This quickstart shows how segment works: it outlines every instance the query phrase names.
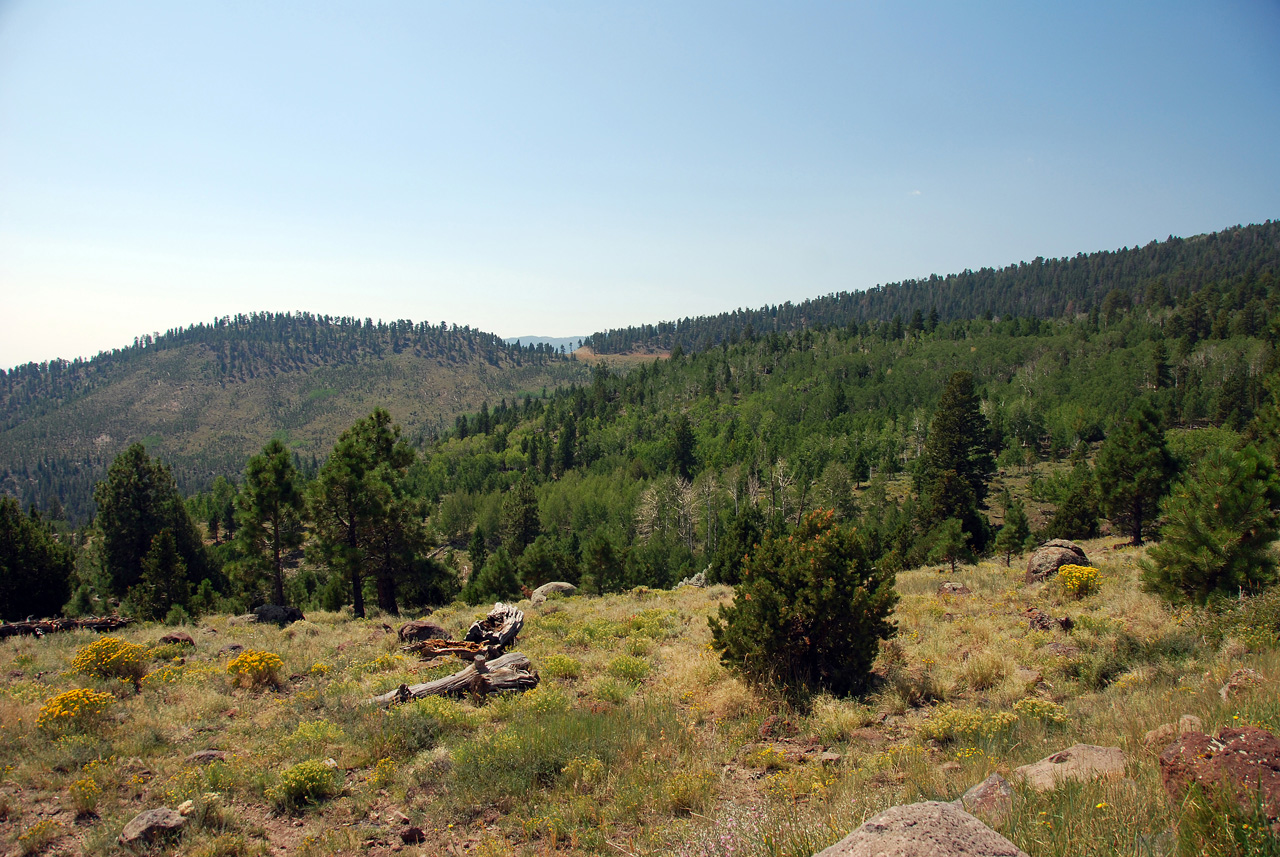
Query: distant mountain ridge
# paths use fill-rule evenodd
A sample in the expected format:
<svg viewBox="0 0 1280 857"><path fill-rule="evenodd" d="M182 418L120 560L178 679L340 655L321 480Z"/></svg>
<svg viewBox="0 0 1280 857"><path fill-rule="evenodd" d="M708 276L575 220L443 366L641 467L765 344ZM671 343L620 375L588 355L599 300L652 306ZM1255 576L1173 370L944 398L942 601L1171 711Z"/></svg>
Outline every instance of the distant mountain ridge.
<svg viewBox="0 0 1280 857"><path fill-rule="evenodd" d="M926 317L936 310L938 322L996 316L1048 318L1083 313L1100 307L1111 292L1135 305L1145 301L1148 289L1162 288L1174 295L1193 292L1206 283L1280 275L1280 221L1267 220L1264 224L1231 227L1216 233L1151 242L1144 246L1029 262L892 283L862 291L845 291L803 301L762 307L602 331L585 338L583 344L598 354L617 354L634 350L663 351L679 346L686 351L701 350L748 334L795 331L815 326L842 326L898 318L907 325L917 312Z"/></svg>

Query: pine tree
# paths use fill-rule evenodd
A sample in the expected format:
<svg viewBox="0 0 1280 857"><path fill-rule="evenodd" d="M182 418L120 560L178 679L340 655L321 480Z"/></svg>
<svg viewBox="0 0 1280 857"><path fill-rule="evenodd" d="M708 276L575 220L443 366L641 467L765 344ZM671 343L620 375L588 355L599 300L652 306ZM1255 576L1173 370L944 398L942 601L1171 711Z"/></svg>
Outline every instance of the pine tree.
<svg viewBox="0 0 1280 857"><path fill-rule="evenodd" d="M1024 505L1021 501L1010 501L1005 508L1005 518L1004 523L996 537L995 546L997 553L1004 554L1007 568L1011 565L1011 558L1013 554L1022 551L1030 538L1030 528Z"/></svg>
<svg viewBox="0 0 1280 857"><path fill-rule="evenodd" d="M103 565L110 578L113 591L123 598L143 574L143 560L151 550L155 537L165 530L169 531L188 574L193 578L205 579L208 568L203 544L167 466L150 458L142 444L134 444L114 460L105 479L95 487L94 495L98 508L97 525L103 536Z"/></svg>
<svg viewBox="0 0 1280 857"><path fill-rule="evenodd" d="M190 606L191 589L186 566L177 548L177 544L172 531L165 529L155 536L151 548L142 562L143 572L138 581L129 591L129 599L133 604L140 618L152 620L166 619L175 608L181 609L179 615L186 615Z"/></svg>
<svg viewBox="0 0 1280 857"><path fill-rule="evenodd" d="M1135 406L1108 437L1099 451L1095 470L1102 510L1110 520L1131 536L1131 545L1142 545L1144 526L1153 518L1175 472L1175 464L1166 446L1158 415L1150 404L1144 401Z"/></svg>
<svg viewBox="0 0 1280 857"><path fill-rule="evenodd" d="M532 481L526 477L519 480L504 497L501 512L501 526L503 538L503 545L511 556L518 558L537 537L541 530L537 498Z"/></svg>
<svg viewBox="0 0 1280 857"><path fill-rule="evenodd" d="M938 525L930 536L932 543L928 556L928 562L944 562L950 564L950 570L954 575L958 562L974 559L968 545L970 537L963 529L961 521L956 518L949 518Z"/></svg>
<svg viewBox="0 0 1280 857"><path fill-rule="evenodd" d="M989 527L979 510L988 493L988 481L995 471L995 463L988 439L990 424L980 409L980 401L971 373L958 371L950 376L933 416L916 479L916 488L927 509L927 523L935 525L951 518L959 519L977 551L985 548Z"/></svg>
<svg viewBox="0 0 1280 857"><path fill-rule="evenodd" d="M1202 605L1216 594L1234 595L1241 591L1254 592L1276 581L1276 560L1269 546L1280 534L1280 479L1270 461L1251 445L1238 453L1224 448L1210 451L1165 501L1163 508L1167 521L1160 531L1160 542L1151 548L1143 582L1172 601L1189 600Z"/></svg>
<svg viewBox="0 0 1280 857"><path fill-rule="evenodd" d="M42 618L56 616L70 595L69 580L74 569L75 559L71 549L58 541L36 512L24 515L16 499L0 495L0 619L7 621L21 620L31 616Z"/></svg>
<svg viewBox="0 0 1280 857"><path fill-rule="evenodd" d="M285 553L301 545L303 536L302 514L305 506L300 479L288 450L279 439L271 439L260 454L250 459L246 467L244 488L237 498L238 541L253 567L266 571L270 575L273 604L285 604L283 564Z"/></svg>
<svg viewBox="0 0 1280 857"><path fill-rule="evenodd" d="M471 577L463 588L460 597L469 604L475 605L488 601L505 601L521 597L521 593L516 564L505 547L499 547L488 559L485 565L478 572L474 571Z"/></svg>

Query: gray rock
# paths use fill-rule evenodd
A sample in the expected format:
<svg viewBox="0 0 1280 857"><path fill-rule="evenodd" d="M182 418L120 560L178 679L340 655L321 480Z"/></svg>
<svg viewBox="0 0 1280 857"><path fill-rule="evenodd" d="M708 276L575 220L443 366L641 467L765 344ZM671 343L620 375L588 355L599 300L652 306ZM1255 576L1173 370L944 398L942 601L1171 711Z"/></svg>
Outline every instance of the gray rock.
<svg viewBox="0 0 1280 857"><path fill-rule="evenodd" d="M978 816L982 816L994 824L999 824L1008 816L1013 804L1013 786L1003 777L997 773L993 773L984 781L972 787L953 803L958 807Z"/></svg>
<svg viewBox="0 0 1280 857"><path fill-rule="evenodd" d="M1054 575L1062 565L1070 564L1083 565L1091 565L1083 549L1074 543L1063 539L1054 539L1044 543L1035 550L1029 559L1024 579L1025 583L1030 583L1042 581Z"/></svg>
<svg viewBox="0 0 1280 857"><path fill-rule="evenodd" d="M576 591L577 587L572 584L565 582L551 582L541 585L533 591L531 598L532 603L537 604L544 602L551 595L572 596Z"/></svg>
<svg viewBox="0 0 1280 857"><path fill-rule="evenodd" d="M186 823L187 819L179 813L166 807L159 807L142 812L127 823L118 839L119 844L126 846L141 844L149 844L178 833Z"/></svg>
<svg viewBox="0 0 1280 857"><path fill-rule="evenodd" d="M1146 732L1143 737L1142 741L1144 745L1151 749L1159 751L1182 735L1191 732L1198 732L1203 731L1203 725L1199 717L1188 714L1183 714L1177 723L1167 723Z"/></svg>
<svg viewBox="0 0 1280 857"><path fill-rule="evenodd" d="M1121 748L1082 744L1077 744L1067 749L1051 755L1035 763L1019 767L1014 772L1015 778L1019 778L1038 791L1051 791L1064 781L1085 781L1096 779L1119 779L1125 775L1125 758Z"/></svg>
<svg viewBox="0 0 1280 857"><path fill-rule="evenodd" d="M949 803L930 801L892 808L871 818L841 841L818 853L815 857L1028 857L1012 843L973 816Z"/></svg>

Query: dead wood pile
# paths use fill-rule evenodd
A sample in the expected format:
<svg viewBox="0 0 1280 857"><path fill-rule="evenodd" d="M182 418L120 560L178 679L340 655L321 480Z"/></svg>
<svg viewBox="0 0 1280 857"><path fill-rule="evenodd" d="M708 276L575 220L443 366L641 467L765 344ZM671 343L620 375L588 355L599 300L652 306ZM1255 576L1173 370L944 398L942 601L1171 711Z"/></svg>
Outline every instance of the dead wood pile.
<svg viewBox="0 0 1280 857"><path fill-rule="evenodd" d="M118 616L90 617L78 619L65 618L36 620L10 623L0 623L0 639L17 636L34 636L39 638L48 633L81 629L91 630L100 632L117 630L132 623L134 619Z"/></svg>

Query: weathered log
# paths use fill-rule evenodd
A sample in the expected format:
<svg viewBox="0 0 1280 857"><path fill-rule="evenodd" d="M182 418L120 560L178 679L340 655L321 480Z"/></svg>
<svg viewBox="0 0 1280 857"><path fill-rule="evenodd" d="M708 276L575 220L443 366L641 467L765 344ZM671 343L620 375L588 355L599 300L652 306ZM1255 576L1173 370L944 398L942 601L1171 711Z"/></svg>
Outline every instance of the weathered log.
<svg viewBox="0 0 1280 857"><path fill-rule="evenodd" d="M505 649L514 643L523 625L524 613L514 606L498 602L485 618L472 624L465 637L465 641L486 643Z"/></svg>
<svg viewBox="0 0 1280 857"><path fill-rule="evenodd" d="M525 691L536 687L540 681L537 672L531 670L531 664L527 656L521 653L509 653L490 662L479 657L479 671L475 663L452 675L426 683L409 686L402 684L396 689L367 701L384 707L430 696L462 696L470 692L482 695L509 690Z"/></svg>
<svg viewBox="0 0 1280 857"><path fill-rule="evenodd" d="M93 630L99 632L117 630L130 624L135 620L131 618L116 616L106 617L87 617L79 619L66 618L35 620L11 623L0 623L0 639L16 636L34 636L39 638L48 633L81 629Z"/></svg>

